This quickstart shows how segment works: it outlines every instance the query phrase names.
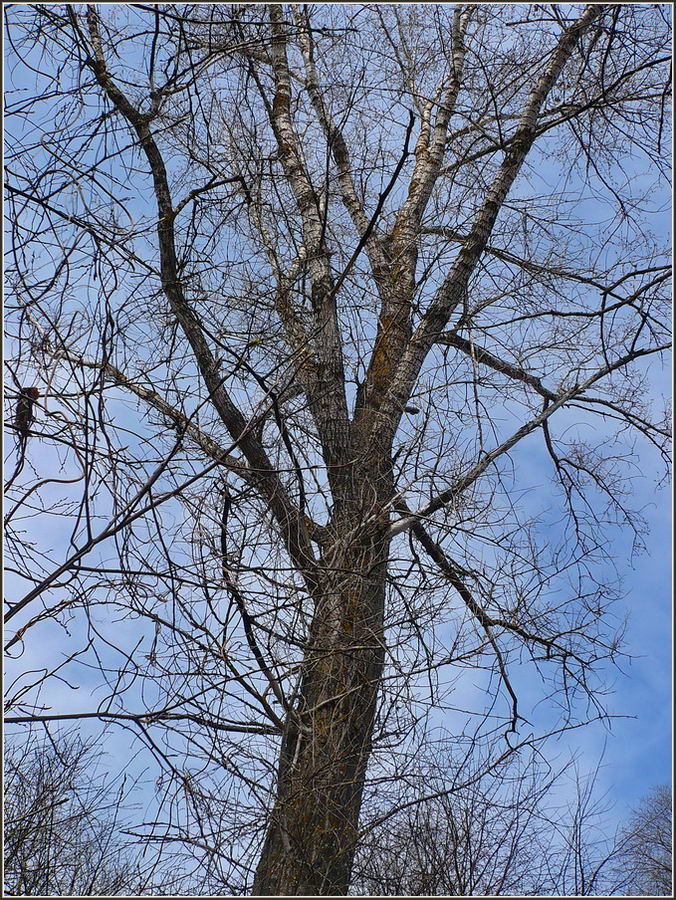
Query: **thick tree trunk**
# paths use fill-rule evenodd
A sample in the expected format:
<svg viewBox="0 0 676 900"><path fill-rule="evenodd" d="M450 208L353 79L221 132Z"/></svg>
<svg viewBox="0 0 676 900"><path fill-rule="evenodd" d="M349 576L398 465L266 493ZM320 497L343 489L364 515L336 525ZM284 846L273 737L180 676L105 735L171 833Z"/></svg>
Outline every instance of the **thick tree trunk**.
<svg viewBox="0 0 676 900"><path fill-rule="evenodd" d="M389 476L376 483L372 472L369 479L359 480L359 498L344 504L334 517L334 538L323 554L321 582L313 626L300 683L296 722L289 721L280 754L276 801L269 820L268 829L253 888L254 895L331 895L347 893L357 836L357 828L384 657L383 617L388 553L387 515L382 512L383 486Z"/></svg>

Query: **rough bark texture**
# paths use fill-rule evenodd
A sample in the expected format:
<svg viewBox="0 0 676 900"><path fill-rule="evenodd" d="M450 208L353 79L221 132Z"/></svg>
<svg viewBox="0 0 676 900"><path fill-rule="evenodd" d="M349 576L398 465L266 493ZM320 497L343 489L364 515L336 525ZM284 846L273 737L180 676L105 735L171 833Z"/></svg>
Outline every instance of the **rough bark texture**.
<svg viewBox="0 0 676 900"><path fill-rule="evenodd" d="M371 457L369 467L355 467L351 481L352 489L336 510L330 543L326 546L320 564L320 584L309 646L304 662L294 720L288 722L280 754L276 801L254 883L254 895L327 895L347 893L357 836L357 827L384 656L383 615L387 566L389 517L382 507L391 494L391 473Z"/></svg>

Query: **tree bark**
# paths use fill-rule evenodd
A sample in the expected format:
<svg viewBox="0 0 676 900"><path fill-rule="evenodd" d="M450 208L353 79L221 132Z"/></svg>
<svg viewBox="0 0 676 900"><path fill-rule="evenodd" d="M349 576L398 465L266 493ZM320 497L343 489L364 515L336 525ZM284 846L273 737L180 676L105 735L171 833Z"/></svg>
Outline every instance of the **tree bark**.
<svg viewBox="0 0 676 900"><path fill-rule="evenodd" d="M370 474L353 472L351 497L337 505L331 528L332 538L323 555L319 571L320 585L293 717L289 719L280 752L276 796L253 887L253 895L331 895L347 893L357 837L358 821L376 711L377 694L384 663L384 607L387 569L389 516L384 505L391 495L391 474L388 466L370 465Z"/></svg>

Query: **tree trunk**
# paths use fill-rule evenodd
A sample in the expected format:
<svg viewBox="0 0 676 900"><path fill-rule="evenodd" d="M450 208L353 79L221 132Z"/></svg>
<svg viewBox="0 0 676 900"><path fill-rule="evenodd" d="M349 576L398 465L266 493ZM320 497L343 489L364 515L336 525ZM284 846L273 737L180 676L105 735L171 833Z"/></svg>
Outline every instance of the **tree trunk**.
<svg viewBox="0 0 676 900"><path fill-rule="evenodd" d="M384 478L373 479L373 468L369 478L352 478L359 496L341 504L334 516L333 539L324 552L320 572L320 588L308 647L303 664L295 721L289 720L278 763L277 795L252 891L261 895L331 895L347 893L356 843L359 813L371 743L378 689L384 662L383 618L388 552L388 516L383 510L383 486L391 484L388 471Z"/></svg>

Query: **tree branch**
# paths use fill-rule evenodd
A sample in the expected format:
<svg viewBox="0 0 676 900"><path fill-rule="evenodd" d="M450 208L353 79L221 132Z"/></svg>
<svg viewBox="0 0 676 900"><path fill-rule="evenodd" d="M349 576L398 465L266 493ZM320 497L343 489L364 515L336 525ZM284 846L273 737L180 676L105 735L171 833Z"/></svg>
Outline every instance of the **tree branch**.
<svg viewBox="0 0 676 900"><path fill-rule="evenodd" d="M115 83L107 69L99 31L98 14L93 6L89 6L86 13L94 58L87 61L104 93L133 128L148 162L153 179L158 212L157 232L160 256L160 268L162 285L173 312L191 346L215 408L234 440L238 442L252 469L258 473L259 486L282 532L288 552L313 589L315 560L309 536L301 516L290 500L260 443L247 427L246 421L224 388L217 361L209 347L198 319L185 296L179 275L175 246L174 221L175 211L172 205L167 173L161 153L150 131L147 115L141 114L129 101ZM79 31L75 13L68 9L74 26Z"/></svg>
<svg viewBox="0 0 676 900"><path fill-rule="evenodd" d="M452 313L464 299L470 277L487 245L497 217L512 186L537 136L537 119L547 97L573 53L580 38L605 11L605 6L589 4L585 9L580 18L564 31L543 72L529 93L514 137L475 217L467 239L450 271L438 289L430 306L400 359L380 415L380 427L389 434L393 433L429 350L447 324Z"/></svg>
<svg viewBox="0 0 676 900"><path fill-rule="evenodd" d="M450 487L410 516L400 519L392 524L389 532L392 537L407 530L419 519L428 517L462 494L470 486L501 456L548 420L555 412L602 378L641 357L661 352L670 348L671 344L667 343L657 347L637 350L600 369L588 378L560 395L538 415L525 424L510 437L484 456L480 461Z"/></svg>

